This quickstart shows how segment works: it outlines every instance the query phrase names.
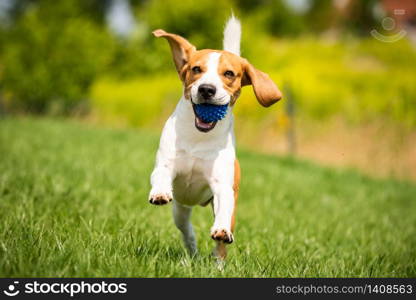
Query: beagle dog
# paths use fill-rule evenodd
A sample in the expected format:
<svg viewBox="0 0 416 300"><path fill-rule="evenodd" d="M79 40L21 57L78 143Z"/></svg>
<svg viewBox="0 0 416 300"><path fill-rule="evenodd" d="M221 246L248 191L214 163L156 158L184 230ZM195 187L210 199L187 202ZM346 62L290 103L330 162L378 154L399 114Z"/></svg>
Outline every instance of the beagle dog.
<svg viewBox="0 0 416 300"><path fill-rule="evenodd" d="M266 108L281 99L282 94L267 74L258 70L240 55L241 26L239 20L232 16L228 21L224 31L223 50L215 50L207 49L199 50L183 37L158 29L153 32L154 36L166 38L170 46L175 66L184 87L184 92L175 110L164 125L156 158L155 167L151 175L151 189L148 202L155 205L165 205L172 201L174 222L182 234L185 245L192 256L197 252L196 240L190 219L193 206L198 205L204 206L212 204L214 220L210 235L217 242L213 253L218 259L226 258L226 244L234 242L233 232L235 224L235 211L239 188L240 176L240 167L236 156L232 109L239 95L242 86L252 85L258 102ZM228 105L226 117L216 122L205 122L196 115L194 106L203 103L216 105Z"/></svg>

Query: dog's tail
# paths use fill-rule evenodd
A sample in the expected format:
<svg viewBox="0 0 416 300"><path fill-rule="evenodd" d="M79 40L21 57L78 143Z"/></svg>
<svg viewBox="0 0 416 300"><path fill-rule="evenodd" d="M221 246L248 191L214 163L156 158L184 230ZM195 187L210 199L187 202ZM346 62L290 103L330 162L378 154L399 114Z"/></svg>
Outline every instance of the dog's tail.
<svg viewBox="0 0 416 300"><path fill-rule="evenodd" d="M227 22L224 30L223 47L224 50L231 52L237 55L240 55L241 30L241 25L239 20L232 15L231 16Z"/></svg>

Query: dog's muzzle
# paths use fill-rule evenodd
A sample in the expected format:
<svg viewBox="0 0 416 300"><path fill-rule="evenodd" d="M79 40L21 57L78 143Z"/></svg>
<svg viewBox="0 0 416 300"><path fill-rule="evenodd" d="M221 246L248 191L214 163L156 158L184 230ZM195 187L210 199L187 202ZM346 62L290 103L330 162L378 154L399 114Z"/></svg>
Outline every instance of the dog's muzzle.
<svg viewBox="0 0 416 300"><path fill-rule="evenodd" d="M214 128L217 122L218 121L212 122L205 122L199 117L198 116L195 109L195 105L191 100L194 113L195 117L195 126L199 131L204 132L208 132Z"/></svg>

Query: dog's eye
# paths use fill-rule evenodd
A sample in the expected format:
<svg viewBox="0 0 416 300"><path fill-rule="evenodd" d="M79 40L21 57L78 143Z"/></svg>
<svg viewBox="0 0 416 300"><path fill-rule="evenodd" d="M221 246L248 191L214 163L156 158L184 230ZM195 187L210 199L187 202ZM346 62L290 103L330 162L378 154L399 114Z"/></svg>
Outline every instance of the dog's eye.
<svg viewBox="0 0 416 300"><path fill-rule="evenodd" d="M224 76L231 78L235 76L234 72L230 71L232 70L227 70L224 74Z"/></svg>
<svg viewBox="0 0 416 300"><path fill-rule="evenodd" d="M202 72L201 68L198 66L194 66L192 69L193 73L197 74Z"/></svg>

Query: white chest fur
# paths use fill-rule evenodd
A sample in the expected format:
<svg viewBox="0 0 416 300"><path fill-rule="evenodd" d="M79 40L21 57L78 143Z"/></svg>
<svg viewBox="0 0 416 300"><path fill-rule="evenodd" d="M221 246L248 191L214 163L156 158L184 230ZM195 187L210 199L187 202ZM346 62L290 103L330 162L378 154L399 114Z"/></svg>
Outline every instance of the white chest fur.
<svg viewBox="0 0 416 300"><path fill-rule="evenodd" d="M172 178L172 186L168 187L169 183L165 183L164 189L168 188L173 189L175 200L184 204L191 205L206 202L211 196L210 190L215 183L230 184L233 177L235 155L233 125L233 118L231 108L223 120L219 121L214 129L206 133L200 132L195 128L194 121L194 116L191 104L188 100L182 98L179 102L174 112L167 121L164 127L157 155L155 170L152 175L152 186L154 177L165 176Z"/></svg>

